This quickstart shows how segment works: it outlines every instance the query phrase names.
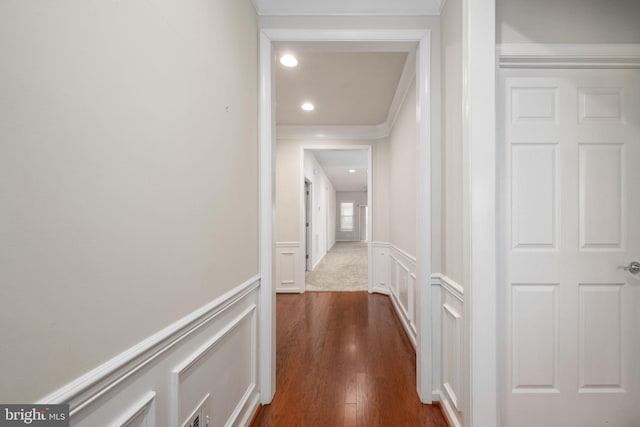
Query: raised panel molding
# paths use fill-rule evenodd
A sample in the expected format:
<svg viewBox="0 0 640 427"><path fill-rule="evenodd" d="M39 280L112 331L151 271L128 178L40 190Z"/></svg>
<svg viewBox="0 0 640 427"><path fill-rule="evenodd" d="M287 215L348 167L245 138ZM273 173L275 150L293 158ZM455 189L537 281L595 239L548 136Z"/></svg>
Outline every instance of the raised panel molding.
<svg viewBox="0 0 640 427"><path fill-rule="evenodd" d="M519 144L512 144L512 243L514 249L557 249L558 202L556 152L556 144Z"/></svg>
<svg viewBox="0 0 640 427"><path fill-rule="evenodd" d="M581 123L592 122L624 123L625 119L623 114L622 103L622 95L621 88L579 88L579 118Z"/></svg>
<svg viewBox="0 0 640 427"><path fill-rule="evenodd" d="M624 284L620 283L610 284L579 284L579 393L609 393L624 392L622 381L623 377L622 366L622 303Z"/></svg>
<svg viewBox="0 0 640 427"><path fill-rule="evenodd" d="M161 331L62 388L43 398L40 402L49 404L66 403L70 406L71 423L76 427L90 427L101 425L148 427L174 425L171 398L175 396L171 382L171 373L191 354L195 354L206 344L216 339L218 350L233 350L234 355L251 359L251 367L236 363L226 367L240 376L251 378L253 387L236 401L229 403L231 417L223 422L229 425L247 425L259 404L259 394L255 386L257 370L257 308L260 277L256 276L193 312ZM202 377L211 387L211 394L215 397L225 396L227 384L216 377ZM243 335L242 344L225 339L234 328L243 325L243 320L252 333ZM227 348L228 344L235 348ZM240 318L240 324L235 323Z"/></svg>
<svg viewBox="0 0 640 427"><path fill-rule="evenodd" d="M113 423L113 427L155 427L155 400L156 394L154 391L150 391L136 403L117 421Z"/></svg>
<svg viewBox="0 0 640 427"><path fill-rule="evenodd" d="M276 242L275 277L276 293L299 293L304 291L304 266L303 257L304 259L303 249L300 242Z"/></svg>
<svg viewBox="0 0 640 427"><path fill-rule="evenodd" d="M463 398L462 381L464 373L462 364L463 356L462 342L463 334L464 288L446 275L434 273L431 277L432 294L434 298L434 311L440 312L434 325L434 361L440 361L436 363L436 373L439 373L438 389L433 394L438 396L450 425L457 427L462 427Z"/></svg>
<svg viewBox="0 0 640 427"><path fill-rule="evenodd" d="M203 396L211 394L211 380L224 385L224 393L214 397L210 402L207 409L212 425L237 425L242 409L251 397L257 386L257 354L256 341L257 319L257 306L253 304L244 310L212 338L176 367L173 371L173 414L174 425L183 425L188 415L197 407ZM228 416L223 412L230 407L234 409Z"/></svg>
<svg viewBox="0 0 640 427"><path fill-rule="evenodd" d="M619 250L624 248L625 225L624 208L626 190L625 186L624 153L624 144L618 143L579 143L579 198L580 246L582 250Z"/></svg>
<svg viewBox="0 0 640 427"><path fill-rule="evenodd" d="M513 393L558 393L558 350L559 346L558 319L558 284L512 284L511 319L511 344L512 360L511 379Z"/></svg>
<svg viewBox="0 0 640 427"><path fill-rule="evenodd" d="M456 410L461 411L462 405L461 398L462 350L462 328L461 323L462 315L453 307L446 303L442 305L443 315L443 335L442 339L443 353L443 366L442 370L443 384L444 389Z"/></svg>

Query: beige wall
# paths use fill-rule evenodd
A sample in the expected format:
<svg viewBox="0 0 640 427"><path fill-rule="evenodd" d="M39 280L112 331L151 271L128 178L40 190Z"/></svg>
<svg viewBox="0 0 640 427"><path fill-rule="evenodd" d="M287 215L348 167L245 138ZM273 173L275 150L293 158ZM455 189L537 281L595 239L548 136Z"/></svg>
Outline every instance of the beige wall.
<svg viewBox="0 0 640 427"><path fill-rule="evenodd" d="M34 401L104 362L258 273L257 88L257 19L250 0L141 1L61 0L53 2L30 0L7 0L0 2L0 198L0 379L1 403Z"/></svg>
<svg viewBox="0 0 640 427"><path fill-rule="evenodd" d="M496 22L497 30L496 43L640 43L640 1L635 0L509 0L497 0Z"/></svg>
<svg viewBox="0 0 640 427"><path fill-rule="evenodd" d="M389 151L389 199L390 243L402 250L414 256L416 255L416 191L417 141L418 141L416 115L416 89L414 80L408 91L390 136Z"/></svg>
<svg viewBox="0 0 640 427"><path fill-rule="evenodd" d="M442 247L442 273L446 275L458 283L463 284L464 272L463 257L463 202L462 131L462 83L462 0L447 0L441 16L442 22L441 44L442 112L443 160L442 183L443 194L442 199L442 228L443 232Z"/></svg>

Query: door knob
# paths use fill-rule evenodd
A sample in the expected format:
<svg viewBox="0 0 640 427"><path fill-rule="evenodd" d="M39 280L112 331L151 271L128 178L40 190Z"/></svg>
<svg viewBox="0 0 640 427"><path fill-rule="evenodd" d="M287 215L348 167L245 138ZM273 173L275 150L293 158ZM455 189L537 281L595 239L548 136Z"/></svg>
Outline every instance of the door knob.
<svg viewBox="0 0 640 427"><path fill-rule="evenodd" d="M624 267L625 272L626 271L629 271L630 273L635 274L640 273L640 262L636 261L632 261L629 265Z"/></svg>

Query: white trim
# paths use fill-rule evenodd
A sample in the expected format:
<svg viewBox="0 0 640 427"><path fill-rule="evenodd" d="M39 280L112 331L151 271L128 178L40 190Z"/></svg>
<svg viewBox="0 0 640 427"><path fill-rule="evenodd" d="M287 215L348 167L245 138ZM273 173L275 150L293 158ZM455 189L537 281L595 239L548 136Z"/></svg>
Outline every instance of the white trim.
<svg viewBox="0 0 640 427"><path fill-rule="evenodd" d="M320 13L316 12L293 12L273 11L269 12L263 11L258 11L258 16L292 17L370 17L409 17L414 18L423 16L425 17L440 16L438 11L429 12L416 10L412 11L408 10L403 12L337 12L333 13L327 12Z"/></svg>
<svg viewBox="0 0 640 427"><path fill-rule="evenodd" d="M415 264L417 263L416 257L403 250L391 243L387 243L386 245L391 249L392 249L400 254L412 263Z"/></svg>
<svg viewBox="0 0 640 427"><path fill-rule="evenodd" d="M464 282L466 290L464 309L464 361L463 365L465 390L462 391L464 427L498 426L497 395L497 341L496 230L496 73L497 67L495 41L496 0L463 0L463 134L463 208Z"/></svg>
<svg viewBox="0 0 640 427"><path fill-rule="evenodd" d="M277 125L277 139L290 140L302 139L307 140L333 140L337 139L358 140L375 140L384 138L389 136L390 130L386 122L378 125L364 126L322 126L300 125Z"/></svg>
<svg viewBox="0 0 640 427"><path fill-rule="evenodd" d="M441 15L444 10L444 9L446 5L446 0L440 0L439 10L438 15Z"/></svg>
<svg viewBox="0 0 640 427"><path fill-rule="evenodd" d="M77 379L36 402L40 404L57 404L66 403L70 405L70 413L71 417L129 378L166 352L199 330L247 295L260 287L260 280L257 275L249 280L181 319Z"/></svg>
<svg viewBox="0 0 640 427"><path fill-rule="evenodd" d="M417 184L417 231L418 239L417 252L418 266L416 285L418 289L419 320L417 324L418 335L416 355L418 395L423 403L432 403L432 366L433 358L431 342L432 331L431 310L431 286L426 286L430 282L431 266L431 202L430 198L431 172L430 156L432 124L430 119L432 90L431 59L431 30L423 29L272 29L262 28L260 35L260 100L259 115L260 173L261 181L268 180L269 184L260 186L261 214L260 271L265 284L261 288L261 310L268 313L261 315L260 324L261 360L270 359L261 364L261 394L263 403L269 403L274 391L275 379L274 350L275 324L273 316L274 296L271 282L273 249L272 237L273 225L272 211L273 205L273 192L272 183L273 175L272 152L274 137L273 133L274 127L272 113L272 68L271 43L278 41L341 41L386 42L399 41L418 42L416 81L417 91L417 113L419 129L417 160L420 172Z"/></svg>
<svg viewBox="0 0 640 427"><path fill-rule="evenodd" d="M300 242L275 242L275 256L274 260L275 264L275 293L302 293L304 290L301 277L304 277L305 263L303 251ZM282 278L283 273L282 269L283 263L281 262L283 256L294 256L293 269L292 273L294 279L283 281Z"/></svg>
<svg viewBox="0 0 640 427"><path fill-rule="evenodd" d="M245 395L242 399L243 406L239 406L240 410L240 414L236 415L234 419L236 421L235 425L238 426L248 427L254 415L258 409L260 404L260 399L259 394L253 392L256 388L254 384L254 387L248 389ZM241 419L237 418L241 414L245 414ZM253 396L252 400L249 398Z"/></svg>
<svg viewBox="0 0 640 427"><path fill-rule="evenodd" d="M254 303L245 309L212 338L205 343L172 370L172 381L171 390L173 407L171 412L173 421L173 425L180 425L179 413L180 397L180 379L183 374L213 349L227 336L245 320L251 316L254 320L251 325L252 333L252 346L255 341L255 321L257 306ZM227 421L226 425L234 425L255 389L257 378L255 370L256 361L255 358L256 352L255 347L251 349L252 358L251 363L251 381L241 400L236 406Z"/></svg>
<svg viewBox="0 0 640 427"><path fill-rule="evenodd" d="M445 398L444 393L440 390L437 391L440 403L444 409L445 415L448 421L452 427L462 427L462 424L458 420L455 414L455 410L451 406L448 399Z"/></svg>
<svg viewBox="0 0 640 427"><path fill-rule="evenodd" d="M151 409L156 396L156 392L151 391L147 393L138 401L118 420L109 425L113 427L126 427L145 411L150 410L149 415L147 415L151 418L150 424L155 426L155 415Z"/></svg>
<svg viewBox="0 0 640 427"><path fill-rule="evenodd" d="M619 68L640 68L640 44L503 44L496 47L500 68Z"/></svg>
<svg viewBox="0 0 640 427"><path fill-rule="evenodd" d="M366 209L367 233L368 240L367 243L367 252L368 260L367 264L368 270L368 292L373 294L374 288L374 280L373 276L374 274L372 258L373 260L373 248L371 244L371 239L373 235L373 217L374 213L373 196L373 162L372 155L373 149L369 145L368 156L367 190L367 204L368 208Z"/></svg>
<svg viewBox="0 0 640 427"><path fill-rule="evenodd" d="M259 387L261 404L269 404L272 400L275 393L276 381L276 372L275 295L274 282L275 278L274 257L275 248L273 235L275 202L273 195L274 181L274 161L273 152L275 137L275 118L272 113L273 107L272 93L274 89L274 82L272 75L273 58L271 39L262 31L259 37L259 116L259 184L259 222L259 267L262 280L259 299L259 320L258 324L259 350Z"/></svg>
<svg viewBox="0 0 640 427"><path fill-rule="evenodd" d="M402 12L383 11L379 12L307 12L295 11L293 12L280 10L266 11L255 8L259 16L294 17L347 17L386 17L390 16L395 17L412 17L426 16L428 17L440 15L437 10L431 10L427 11L423 10L406 10Z"/></svg>
<svg viewBox="0 0 640 427"><path fill-rule="evenodd" d="M341 41L354 42L359 41L382 42L410 41L414 42L422 40L426 33L430 32L429 30L415 29L367 29L363 30L359 29L297 29L263 28L261 33L272 41L305 41L309 42L326 41Z"/></svg>
<svg viewBox="0 0 640 427"><path fill-rule="evenodd" d="M449 293L460 301L464 303L464 288L460 285L447 276L439 273L431 275L432 282L431 280L432 285L439 286L445 289Z"/></svg>

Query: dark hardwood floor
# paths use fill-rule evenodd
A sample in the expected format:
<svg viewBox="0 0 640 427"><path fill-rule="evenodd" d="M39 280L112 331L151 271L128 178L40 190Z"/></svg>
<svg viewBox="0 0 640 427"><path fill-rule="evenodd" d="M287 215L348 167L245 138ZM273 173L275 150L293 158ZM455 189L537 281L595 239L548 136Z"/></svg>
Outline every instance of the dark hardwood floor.
<svg viewBox="0 0 640 427"><path fill-rule="evenodd" d="M417 397L415 377L415 353L393 309L389 297L363 292L319 293L310 292L302 294L281 294L277 296L277 389L272 403L263 407L251 426L301 427L340 426L389 426L393 427L416 426L448 427L438 406L422 405Z"/></svg>

